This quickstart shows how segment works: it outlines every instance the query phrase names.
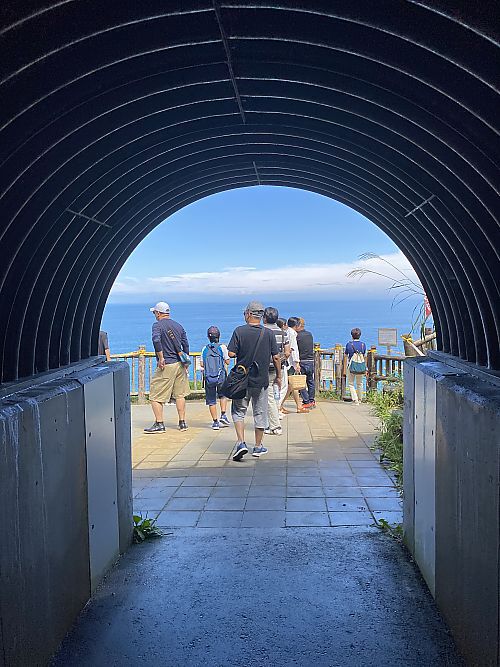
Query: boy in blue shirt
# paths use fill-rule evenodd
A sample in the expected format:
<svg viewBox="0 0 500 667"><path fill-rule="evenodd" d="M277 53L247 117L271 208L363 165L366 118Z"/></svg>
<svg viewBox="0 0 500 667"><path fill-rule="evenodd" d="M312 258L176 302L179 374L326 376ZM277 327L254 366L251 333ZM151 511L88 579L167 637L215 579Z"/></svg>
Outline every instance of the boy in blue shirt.
<svg viewBox="0 0 500 667"><path fill-rule="evenodd" d="M212 429L217 430L221 427L226 427L231 424L226 414L227 402L227 398L223 397L220 392L221 387L226 377L226 370L230 361L228 351L226 345L220 344L220 330L215 326L210 326L207 332L209 344L203 347L201 354L201 367L204 373L206 400L213 421L212 425ZM217 398L220 402L221 418L217 417Z"/></svg>

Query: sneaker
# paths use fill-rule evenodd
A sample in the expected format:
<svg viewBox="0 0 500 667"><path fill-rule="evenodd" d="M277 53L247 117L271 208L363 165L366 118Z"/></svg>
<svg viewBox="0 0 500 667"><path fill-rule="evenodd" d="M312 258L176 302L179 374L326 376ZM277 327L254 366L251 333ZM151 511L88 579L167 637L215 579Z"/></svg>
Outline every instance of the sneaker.
<svg viewBox="0 0 500 667"><path fill-rule="evenodd" d="M248 449L245 443L244 442L236 445L235 453L234 453L233 457L233 461L240 462L244 455L248 453Z"/></svg>
<svg viewBox="0 0 500 667"><path fill-rule="evenodd" d="M212 425L212 429L214 430L218 430L220 429L220 425L218 420L214 420Z"/></svg>
<svg viewBox="0 0 500 667"><path fill-rule="evenodd" d="M277 436L282 435L283 432L281 427L277 427L274 429L269 429L269 428L264 430L264 433L268 435L275 435Z"/></svg>
<svg viewBox="0 0 500 667"><path fill-rule="evenodd" d="M186 422L181 420L180 422L179 420L179 425L178 427L180 431L184 431L188 429Z"/></svg>
<svg viewBox="0 0 500 667"><path fill-rule="evenodd" d="M268 453L268 449L262 446L258 448L256 447L253 448L252 456L257 457L259 457L267 453Z"/></svg>
<svg viewBox="0 0 500 667"><path fill-rule="evenodd" d="M230 426L230 422L226 414L225 413L220 417L219 422L221 427L223 427Z"/></svg>
<svg viewBox="0 0 500 667"><path fill-rule="evenodd" d="M311 401L311 402L303 404L302 408L303 407L307 409L312 409L316 407L316 405L314 401Z"/></svg>
<svg viewBox="0 0 500 667"><path fill-rule="evenodd" d="M161 433L166 431L165 427L163 422L155 422L151 427L143 429L145 433Z"/></svg>

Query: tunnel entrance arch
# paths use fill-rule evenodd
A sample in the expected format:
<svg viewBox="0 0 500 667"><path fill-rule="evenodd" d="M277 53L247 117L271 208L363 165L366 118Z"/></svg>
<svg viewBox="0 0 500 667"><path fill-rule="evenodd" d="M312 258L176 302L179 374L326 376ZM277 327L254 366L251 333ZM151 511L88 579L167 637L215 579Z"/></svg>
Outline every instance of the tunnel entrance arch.
<svg viewBox="0 0 500 667"><path fill-rule="evenodd" d="M304 7L294 3L203 2L125 6L119 10L70 2L50 4L31 13L29 5L10 5L4 16L2 75L4 110L1 137L2 264L0 279L1 381L6 382L67 364L95 353L96 332L108 291L122 263L148 231L180 207L210 193L256 183L290 185L326 194L361 212L387 232L414 265L429 296L437 322L440 349L465 360L498 370L498 158L497 96L498 46L492 19L499 7L487 2L473 15L465 2L445 11L438 3L415 2L355 3L338 9L323 1Z"/></svg>
<svg viewBox="0 0 500 667"><path fill-rule="evenodd" d="M52 372L55 384L67 370L95 365L99 324L109 290L122 264L145 235L176 210L209 194L247 185L270 184L303 188L336 199L367 216L393 239L415 268L430 300L439 333L438 346L452 370L436 380L436 422L430 428L449 495L438 509L440 525L454 528L441 536L444 555L438 579L449 571L457 598L441 600L456 633L476 658L486 646L498 656L498 543L498 444L500 404L497 391L500 367L499 256L499 3L492 1L391 0L333 3L329 1L197 0L108 3L70 0L38 2L13 0L0 9L0 91L2 98L0 129L0 391L32 382L35 374ZM28 403L2 406L2 441L10 480L42 465L54 440L27 408ZM27 451L40 453L34 463L17 447L19 434L37 434ZM87 451L83 442L79 460L65 460L85 501L78 472ZM491 559L477 567L481 555L459 539L472 534ZM85 435L81 390L75 391L74 414ZM409 442L413 443L417 413L413 402L407 409ZM492 515L485 525L472 521L462 531L455 520ZM126 402L115 402L110 419L126 414ZM415 391L418 373L433 375L422 365L408 381ZM111 435L126 444L127 432L109 428ZM101 381L95 368L78 382ZM17 416L26 407L27 421L16 432ZM488 620L493 641L480 641ZM114 391L123 396L122 378L114 380ZM458 597L466 612L454 618ZM9 506L11 485L1 485ZM477 574L491 574L478 587ZM490 613L484 614L481 603L487 599ZM56 385L44 384L48 396Z"/></svg>

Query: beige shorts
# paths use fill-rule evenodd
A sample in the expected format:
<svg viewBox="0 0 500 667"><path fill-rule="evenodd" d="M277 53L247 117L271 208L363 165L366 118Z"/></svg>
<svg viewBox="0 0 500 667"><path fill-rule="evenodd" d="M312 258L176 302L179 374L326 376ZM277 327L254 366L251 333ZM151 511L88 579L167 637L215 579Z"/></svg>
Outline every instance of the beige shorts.
<svg viewBox="0 0 500 667"><path fill-rule="evenodd" d="M179 362L166 365L162 371L157 367L151 380L149 399L156 402L163 403L169 402L171 398L177 399L187 396L190 392L189 380L184 366Z"/></svg>

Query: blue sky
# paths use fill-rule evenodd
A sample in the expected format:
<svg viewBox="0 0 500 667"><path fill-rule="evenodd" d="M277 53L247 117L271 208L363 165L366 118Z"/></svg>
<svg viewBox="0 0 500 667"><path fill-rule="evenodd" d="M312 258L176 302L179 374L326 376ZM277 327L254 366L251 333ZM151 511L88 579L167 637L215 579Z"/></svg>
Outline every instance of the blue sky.
<svg viewBox="0 0 500 667"><path fill-rule="evenodd" d="M203 297L239 298L244 294L291 299L299 295L323 298L387 297L390 282L370 275L360 279L346 278L349 270L361 266L387 272L388 267L375 258L365 263L358 260L361 254L368 252L383 256L414 277L407 260L387 236L366 218L343 204L319 195L296 189L266 186L232 190L207 197L184 208L159 225L137 248L123 267L111 293L110 302L143 302L147 300L179 298L195 301Z"/></svg>

